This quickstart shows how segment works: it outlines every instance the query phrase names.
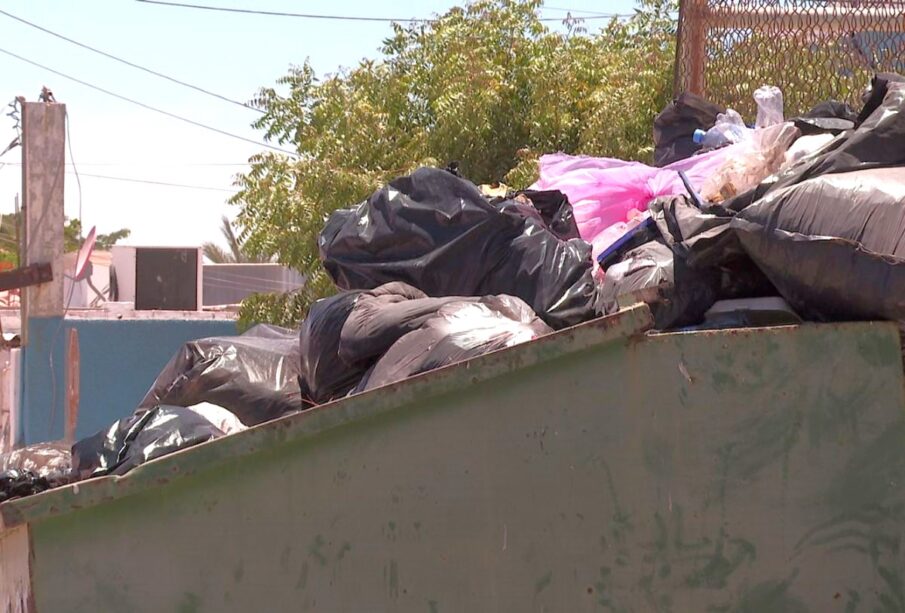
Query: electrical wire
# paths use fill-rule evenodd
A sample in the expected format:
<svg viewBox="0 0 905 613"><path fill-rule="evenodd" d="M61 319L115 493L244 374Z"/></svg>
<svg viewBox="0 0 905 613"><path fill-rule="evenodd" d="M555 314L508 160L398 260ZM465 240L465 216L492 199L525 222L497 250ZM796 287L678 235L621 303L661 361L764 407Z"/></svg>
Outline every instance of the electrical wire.
<svg viewBox="0 0 905 613"><path fill-rule="evenodd" d="M232 104L264 114L263 110L250 105L181 80L129 61L112 54L72 39L0 9L0 14L36 29L45 33L123 64L196 91Z"/></svg>
<svg viewBox="0 0 905 613"><path fill-rule="evenodd" d="M176 163L158 164L143 162L107 162L89 163L83 162L78 165L84 167L88 166L95 167L131 167L135 166L148 167L172 167L176 168L191 167L243 167L252 165L248 162L234 163L223 163L219 162L203 163L194 163L190 162L184 163ZM0 162L0 164L7 164L13 166L21 166L21 162L12 162L4 163ZM72 164L66 162L66 166L71 166Z"/></svg>
<svg viewBox="0 0 905 613"><path fill-rule="evenodd" d="M86 173L80 173L85 177L135 183L148 184L172 187L232 193L235 193L239 190L233 190L209 186L203 186L170 182L126 177L119 177L115 176Z"/></svg>
<svg viewBox="0 0 905 613"><path fill-rule="evenodd" d="M82 187L80 177L75 162L72 147L72 141L70 131L70 122L67 108L65 115L66 138L70 157L71 164L73 168L76 179L78 190L78 209L79 231L79 239L81 239L82 228L81 224L82 220Z"/></svg>
<svg viewBox="0 0 905 613"><path fill-rule="evenodd" d="M19 60L42 69L100 92L155 112L213 132L292 156L298 157L297 153L272 145L229 132L170 112L147 104L82 80L36 62L4 49L0 48L0 52Z"/></svg>
<svg viewBox="0 0 905 613"><path fill-rule="evenodd" d="M585 14L603 18L622 17L630 17L630 14L618 14L584 10L558 7L545 5L541 8L545 10L551 10L576 14Z"/></svg>
<svg viewBox="0 0 905 613"><path fill-rule="evenodd" d="M370 22L397 23L436 23L438 19L376 17L341 15L298 13L227 7L204 5L158 0L135 0L144 3L165 6L244 14L324 20ZM614 17L630 17L630 14L601 14L588 16L584 19L610 19ZM539 18L543 22L561 22L562 18Z"/></svg>

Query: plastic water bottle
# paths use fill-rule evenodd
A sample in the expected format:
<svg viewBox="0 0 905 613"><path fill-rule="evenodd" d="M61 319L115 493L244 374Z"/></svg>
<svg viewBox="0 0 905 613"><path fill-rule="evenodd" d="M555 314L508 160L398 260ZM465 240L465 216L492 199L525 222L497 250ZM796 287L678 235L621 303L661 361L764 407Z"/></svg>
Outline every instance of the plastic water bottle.
<svg viewBox="0 0 905 613"><path fill-rule="evenodd" d="M701 144L705 149L715 149L726 145L743 142L749 139L751 134L751 129L747 127L739 114L732 109L728 109L726 113L718 115L716 123L712 128L706 131L698 129L693 134L694 143Z"/></svg>

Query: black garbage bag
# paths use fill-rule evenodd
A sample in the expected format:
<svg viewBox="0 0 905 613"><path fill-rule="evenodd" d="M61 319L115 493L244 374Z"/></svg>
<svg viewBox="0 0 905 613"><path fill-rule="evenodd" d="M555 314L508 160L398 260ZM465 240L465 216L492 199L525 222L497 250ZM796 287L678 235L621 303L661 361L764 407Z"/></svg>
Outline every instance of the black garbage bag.
<svg viewBox="0 0 905 613"><path fill-rule="evenodd" d="M398 339L412 331L417 330L443 306L453 302L466 301L470 298L454 297L429 298L421 291L404 283L398 282L383 285L373 290L361 293L356 300L341 330L338 352L339 357L348 365L366 364L370 366L386 352Z"/></svg>
<svg viewBox="0 0 905 613"><path fill-rule="evenodd" d="M834 100L827 100L817 105L807 113L792 120L803 136L826 133L836 134L855 127L858 115L847 103Z"/></svg>
<svg viewBox="0 0 905 613"><path fill-rule="evenodd" d="M701 149L701 145L694 142L693 136L696 129L708 130L715 125L718 114L725 113L726 109L689 92L685 92L668 105L654 120L653 135L655 147L653 164L658 168L690 157Z"/></svg>
<svg viewBox="0 0 905 613"><path fill-rule="evenodd" d="M418 329L408 333L395 342L358 385L355 391L360 392L397 382L412 376L534 339L553 331L522 300L509 296L486 296L470 300L450 302L444 305Z"/></svg>
<svg viewBox="0 0 905 613"><path fill-rule="evenodd" d="M887 319L905 322L905 167L873 169L824 175L774 191L739 213L731 224L745 250L770 279L785 299L805 318L815 320Z"/></svg>
<svg viewBox="0 0 905 613"><path fill-rule="evenodd" d="M672 249L662 242L652 241L628 252L621 262L612 265L607 270L602 292L603 300L608 313L613 313L634 303L643 302L649 306L657 329L665 329L696 324L702 320L705 312L718 300L719 276L714 269L695 270L690 268L681 257L676 257Z"/></svg>
<svg viewBox="0 0 905 613"><path fill-rule="evenodd" d="M875 168L905 166L905 149L902 145L905 140L905 83L895 83L889 82L882 103L856 129L840 134L818 155L769 178L754 188L723 203L726 209L740 211L772 192L823 175Z"/></svg>
<svg viewBox="0 0 905 613"><path fill-rule="evenodd" d="M461 297L430 298L416 288L401 282L392 282L369 291L347 291L317 302L310 310L301 332L302 379L305 397L316 404L322 404L347 395L359 382L368 370L399 338L419 328L443 306L452 302L477 301L479 298Z"/></svg>
<svg viewBox="0 0 905 613"><path fill-rule="evenodd" d="M565 194L558 190L522 190L509 193L505 198L496 198L491 200L491 204L498 206L508 200L513 200L528 207L521 210L528 216L533 216L532 208L536 211L544 225L557 237L562 240L579 239L580 234L571 204Z"/></svg>
<svg viewBox="0 0 905 613"><path fill-rule="evenodd" d="M369 289L394 281L406 282L433 297L454 296L513 295L525 300L549 325L560 329L598 316L598 292L592 276L591 245L579 239L561 240L550 230L536 212L530 213L525 204L512 199L493 205L486 200L474 184L437 169L421 168L410 176L397 178L357 207L333 212L318 240L325 268L339 287L346 289Z"/></svg>
<svg viewBox="0 0 905 613"><path fill-rule="evenodd" d="M48 479L37 474L32 471L19 469L10 469L0 473L0 502L16 498L28 496L42 492L55 487Z"/></svg>
<svg viewBox="0 0 905 613"><path fill-rule="evenodd" d="M766 276L747 255L730 225L735 213L719 205L705 205L699 209L688 196L675 196L656 199L650 203L649 209L665 243L689 271L682 275L687 279L693 270L705 274L709 284L715 278L720 279L715 288L717 300L774 296L778 293Z"/></svg>
<svg viewBox="0 0 905 613"><path fill-rule="evenodd" d="M160 406L147 410L139 410L134 414L115 423L106 430L76 442L72 447L72 474L78 480L110 474L122 475L138 465L179 450L221 437L225 434L213 424L198 413L187 408L171 406Z"/></svg>
<svg viewBox="0 0 905 613"><path fill-rule="evenodd" d="M299 338L300 350L300 382L302 395L306 402L322 404L345 395L357 384L369 366L349 364L340 359L339 351L342 329L362 291L346 291L317 301L310 307L306 318L302 325Z"/></svg>
<svg viewBox="0 0 905 613"><path fill-rule="evenodd" d="M299 379L299 349L297 333L289 330L267 325L257 325L240 336L214 337L187 342L169 362L139 405L139 408L149 409L161 404L187 407L206 402L220 406L235 414L245 425L255 425L303 408Z"/></svg>
<svg viewBox="0 0 905 613"><path fill-rule="evenodd" d="M69 445L61 442L42 442L18 448L0 455L0 502L10 499L38 493L69 482L71 471L71 453Z"/></svg>
<svg viewBox="0 0 905 613"><path fill-rule="evenodd" d="M657 198L649 203L649 211L665 243L680 257L686 260L689 265L695 267L702 267L719 265L731 254L743 252L729 225L734 214L718 205L706 205L701 208L697 207L688 196L681 195Z"/></svg>

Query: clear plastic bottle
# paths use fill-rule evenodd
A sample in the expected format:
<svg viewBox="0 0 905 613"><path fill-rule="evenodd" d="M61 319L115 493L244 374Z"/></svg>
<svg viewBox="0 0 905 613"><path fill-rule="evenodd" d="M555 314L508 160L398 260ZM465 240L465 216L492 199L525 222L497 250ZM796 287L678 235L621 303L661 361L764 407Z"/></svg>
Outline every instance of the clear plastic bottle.
<svg viewBox="0 0 905 613"><path fill-rule="evenodd" d="M750 138L752 130L746 126L740 115L732 109L728 109L725 113L718 115L715 125L708 131L696 130L693 136L694 142L700 144L706 149L715 149L725 145L743 142Z"/></svg>

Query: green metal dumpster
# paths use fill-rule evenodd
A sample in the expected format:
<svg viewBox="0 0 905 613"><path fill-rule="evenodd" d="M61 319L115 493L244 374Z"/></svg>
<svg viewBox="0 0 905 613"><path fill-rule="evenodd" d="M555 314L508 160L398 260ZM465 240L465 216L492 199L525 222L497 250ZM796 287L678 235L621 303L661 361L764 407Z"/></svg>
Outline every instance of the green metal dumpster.
<svg viewBox="0 0 905 613"><path fill-rule="evenodd" d="M432 613L475 611L849 612L905 610L905 408L900 339L892 323L852 323L669 334L644 334L652 325L647 307L636 307L547 337L270 423L148 463L124 476L100 478L0 505L0 611L56 612L405 611Z"/></svg>

